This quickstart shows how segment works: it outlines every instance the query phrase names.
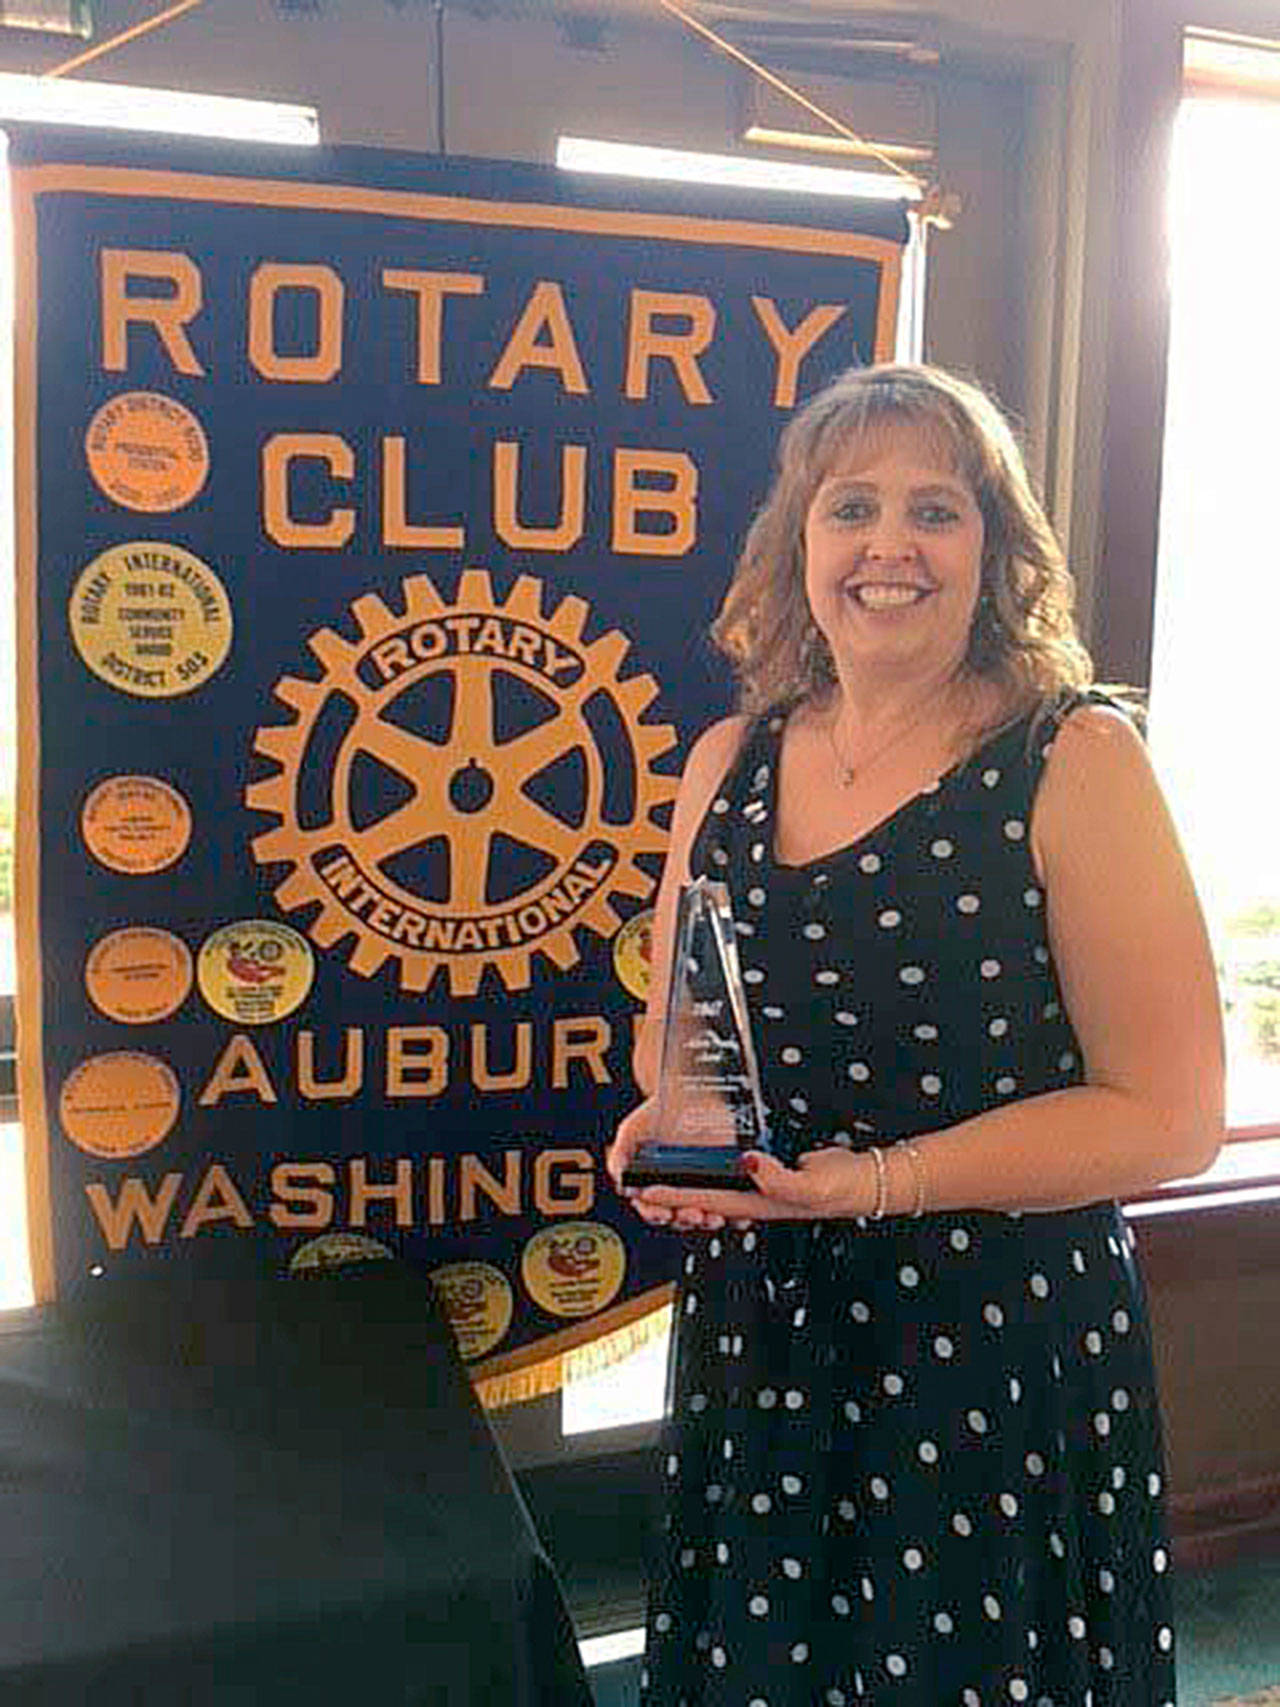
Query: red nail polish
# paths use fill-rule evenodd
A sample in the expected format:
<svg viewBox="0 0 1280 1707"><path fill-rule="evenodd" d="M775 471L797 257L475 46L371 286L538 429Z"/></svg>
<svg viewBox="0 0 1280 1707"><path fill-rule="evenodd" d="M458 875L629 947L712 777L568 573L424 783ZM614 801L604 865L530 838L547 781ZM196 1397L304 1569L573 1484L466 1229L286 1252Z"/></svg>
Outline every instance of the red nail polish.
<svg viewBox="0 0 1280 1707"><path fill-rule="evenodd" d="M760 1164L759 1158L749 1154L743 1157L743 1166L749 1174L754 1175L759 1172Z"/></svg>

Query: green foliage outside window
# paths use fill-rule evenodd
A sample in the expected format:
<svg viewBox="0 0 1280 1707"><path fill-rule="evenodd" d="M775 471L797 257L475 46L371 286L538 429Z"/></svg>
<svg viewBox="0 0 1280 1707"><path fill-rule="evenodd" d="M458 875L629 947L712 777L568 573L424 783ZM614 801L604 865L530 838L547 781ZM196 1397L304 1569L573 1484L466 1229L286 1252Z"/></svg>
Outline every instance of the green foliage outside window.
<svg viewBox="0 0 1280 1707"><path fill-rule="evenodd" d="M1280 1059L1280 960L1271 959L1239 967L1236 975L1240 985L1248 987L1248 1023L1255 1045L1262 1056L1271 1059Z"/></svg>
<svg viewBox="0 0 1280 1707"><path fill-rule="evenodd" d="M1259 903L1249 911L1228 921L1226 927L1227 933L1232 936L1265 937L1280 933L1280 901L1268 901Z"/></svg>

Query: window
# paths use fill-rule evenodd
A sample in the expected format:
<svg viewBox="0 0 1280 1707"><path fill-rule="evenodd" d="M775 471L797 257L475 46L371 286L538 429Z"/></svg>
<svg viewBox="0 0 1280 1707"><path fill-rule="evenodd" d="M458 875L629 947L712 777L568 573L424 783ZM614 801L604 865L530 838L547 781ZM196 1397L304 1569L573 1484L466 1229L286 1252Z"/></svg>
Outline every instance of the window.
<svg viewBox="0 0 1280 1707"><path fill-rule="evenodd" d="M25 1191L20 1127L15 1122L0 1123L0 1205L4 1206L0 1219L0 1311L27 1306L32 1302L32 1288L26 1234Z"/></svg>
<svg viewBox="0 0 1280 1707"><path fill-rule="evenodd" d="M1172 311L1151 699L1151 742L1208 914L1222 983L1229 1047L1228 1118L1235 1138L1280 1135L1280 801L1273 786L1271 688L1280 613L1280 556L1268 504L1275 485L1274 399L1280 382L1280 352L1273 335L1274 303L1280 276L1280 231L1258 212L1257 187L1268 163L1280 161L1280 101L1215 95L1187 96L1177 119L1171 174Z"/></svg>

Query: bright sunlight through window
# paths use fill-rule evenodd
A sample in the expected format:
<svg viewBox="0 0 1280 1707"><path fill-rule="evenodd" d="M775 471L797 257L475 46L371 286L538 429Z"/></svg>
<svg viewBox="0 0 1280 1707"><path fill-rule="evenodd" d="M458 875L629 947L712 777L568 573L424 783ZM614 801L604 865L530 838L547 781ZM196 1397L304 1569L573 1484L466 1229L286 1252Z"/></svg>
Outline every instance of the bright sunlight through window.
<svg viewBox="0 0 1280 1707"><path fill-rule="evenodd" d="M33 1297L26 1237L25 1197L20 1129L17 1125L0 1124L0 1205L4 1206L0 1220L0 1311L31 1305Z"/></svg>
<svg viewBox="0 0 1280 1707"><path fill-rule="evenodd" d="M1280 387L1280 347L1273 333L1280 274L1280 229L1258 204L1259 189L1280 157L1280 105L1195 97L1184 101L1177 123L1171 176L1172 316L1151 707L1151 743L1210 919L1226 1008L1229 1050L1228 1117L1232 1127L1280 1127L1280 807L1271 760L1271 694L1280 626L1280 543L1267 507L1276 483L1275 398Z"/></svg>

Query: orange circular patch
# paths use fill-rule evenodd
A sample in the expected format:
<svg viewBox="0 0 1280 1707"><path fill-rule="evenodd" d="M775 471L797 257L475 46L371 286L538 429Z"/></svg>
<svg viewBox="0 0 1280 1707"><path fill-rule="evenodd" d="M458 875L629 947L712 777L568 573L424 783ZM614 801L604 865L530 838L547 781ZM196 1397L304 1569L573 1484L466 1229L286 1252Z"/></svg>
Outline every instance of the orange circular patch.
<svg viewBox="0 0 1280 1707"><path fill-rule="evenodd" d="M110 933L95 944L87 959L85 975L86 991L96 1007L109 1018L128 1024L145 1024L168 1018L183 1004L194 982L192 956L185 942L167 931L149 927L129 927Z"/></svg>
<svg viewBox="0 0 1280 1707"><path fill-rule="evenodd" d="M180 860L191 840L192 813L184 797L162 780L148 776L122 775L107 779L95 787L85 801L81 816L81 834L91 854L102 866L125 875L144 875L162 871Z"/></svg>
<svg viewBox="0 0 1280 1707"><path fill-rule="evenodd" d="M163 513L181 509L198 495L207 480L210 464L209 446L200 422L186 406L161 393L138 391L124 393L104 404L95 414L86 433L85 446L90 471L100 490L115 502L136 512Z"/></svg>
<svg viewBox="0 0 1280 1707"><path fill-rule="evenodd" d="M182 1092L176 1075L166 1062L143 1053L121 1052L92 1057L73 1069L62 1086L59 1106L62 1128L68 1139L87 1153L107 1160L123 1160L149 1151L170 1134L179 1113Z"/></svg>

